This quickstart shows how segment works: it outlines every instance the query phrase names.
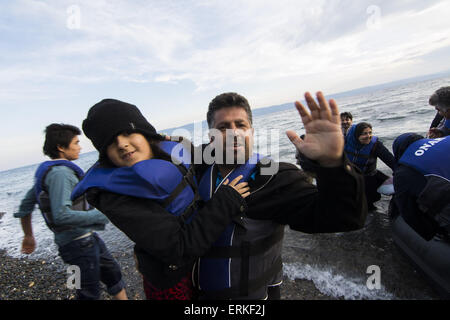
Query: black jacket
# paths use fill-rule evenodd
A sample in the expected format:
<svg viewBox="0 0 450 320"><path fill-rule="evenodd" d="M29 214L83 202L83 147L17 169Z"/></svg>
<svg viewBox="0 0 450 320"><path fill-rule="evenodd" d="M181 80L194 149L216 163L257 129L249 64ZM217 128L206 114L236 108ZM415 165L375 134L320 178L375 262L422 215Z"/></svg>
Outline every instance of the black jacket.
<svg viewBox="0 0 450 320"><path fill-rule="evenodd" d="M427 183L427 180L423 174L405 165L399 165L394 173L394 184L395 194L393 199L395 207L394 208L398 214L401 214L406 223L412 227L421 237L428 241L432 239L439 230L439 226L433 218L425 214L418 206L418 200ZM437 193L440 190L436 190Z"/></svg>
<svg viewBox="0 0 450 320"><path fill-rule="evenodd" d="M230 260L230 287L223 290L213 291L203 291L202 299L262 299L267 296L267 286L278 284L282 281L282 232L279 237L284 225L289 225L291 229L309 233L343 232L361 228L364 224L367 210L364 194L364 178L349 163L345 157L345 163L341 167L330 169L322 168L310 160L308 165L317 175L318 187L309 183L309 178L293 164L272 162L269 166L279 170L264 170L277 173L269 175L263 175L263 169L268 169L259 163L254 178L249 180L250 194L246 199L247 205L246 218L242 221L235 221L235 226L232 246L225 248L234 249L234 255L219 254L220 257L235 257ZM206 258L217 257L221 248L213 247L210 252L206 254ZM260 247L262 241L264 247ZM260 223L265 220L265 224Z"/></svg>
<svg viewBox="0 0 450 320"><path fill-rule="evenodd" d="M269 219L284 225L289 225L291 229L307 233L322 233L341 232L355 230L363 227L367 213L367 209L364 194L364 178L345 157L344 165L337 168L324 168L310 162L309 167L313 168L317 176L317 187L309 183L306 175L293 164L280 162L278 173L272 176L257 175L255 180L248 182L252 193L246 200L248 208L245 214L251 219Z"/></svg>
<svg viewBox="0 0 450 320"><path fill-rule="evenodd" d="M108 217L112 223L122 231L136 244L135 253L138 261L139 271L154 285L162 289L171 287L181 280L191 270L196 258L206 253L212 244L231 222L233 217L241 215L246 209L245 201L234 189L225 185L223 189L216 193L212 199L201 208L190 224L186 224L179 218L167 212L160 204L153 200L131 197L92 189L88 190L88 201Z"/></svg>
<svg viewBox="0 0 450 320"><path fill-rule="evenodd" d="M390 169L394 171L396 166L396 164L395 159L393 155L384 145L380 140L378 140L376 146L373 148L375 149L373 155L377 158L381 159Z"/></svg>

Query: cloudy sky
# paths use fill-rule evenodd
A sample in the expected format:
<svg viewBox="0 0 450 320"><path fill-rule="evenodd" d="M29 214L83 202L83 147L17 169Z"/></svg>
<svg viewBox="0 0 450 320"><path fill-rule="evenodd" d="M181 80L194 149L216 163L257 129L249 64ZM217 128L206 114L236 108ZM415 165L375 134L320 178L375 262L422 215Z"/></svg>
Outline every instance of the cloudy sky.
<svg viewBox="0 0 450 320"><path fill-rule="evenodd" d="M3 149L0 162L0 171L42 161L43 128L54 121L80 126L90 107L103 98L115 98L136 104L158 130L204 119L209 101L221 92L236 91L247 97L254 108L280 104L300 99L303 92L321 90L329 94L415 76L450 70L450 1L398 0L394 1L356 0L234 0L222 1L200 0L193 1L149 0L70 0L16 0L0 2L0 102L1 109L0 144ZM88 139L82 138L83 152L94 150Z"/></svg>

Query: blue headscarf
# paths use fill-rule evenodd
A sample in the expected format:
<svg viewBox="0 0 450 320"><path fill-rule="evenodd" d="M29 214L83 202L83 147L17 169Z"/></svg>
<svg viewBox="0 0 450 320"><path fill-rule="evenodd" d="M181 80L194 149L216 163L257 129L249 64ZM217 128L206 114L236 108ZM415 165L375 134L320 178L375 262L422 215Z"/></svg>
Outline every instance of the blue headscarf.
<svg viewBox="0 0 450 320"><path fill-rule="evenodd" d="M360 143L359 139L358 139L365 127L367 127L368 123L362 122L363 123L356 124L351 126L345 138L345 145L347 149L352 150L359 150L365 146L367 145L365 145ZM376 139L378 138L374 135L372 139Z"/></svg>

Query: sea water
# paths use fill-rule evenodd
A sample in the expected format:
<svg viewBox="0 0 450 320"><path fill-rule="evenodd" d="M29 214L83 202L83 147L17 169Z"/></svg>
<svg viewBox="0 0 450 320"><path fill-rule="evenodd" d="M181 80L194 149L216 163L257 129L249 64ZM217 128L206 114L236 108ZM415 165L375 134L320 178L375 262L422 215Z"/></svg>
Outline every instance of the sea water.
<svg viewBox="0 0 450 320"><path fill-rule="evenodd" d="M433 295L421 289L418 293L415 286L421 286L413 271L409 271L412 283L408 285L404 270L408 265L398 255L394 248L390 232L390 223L386 213L389 197L384 197L378 204L379 211L370 217L373 221L370 228L346 234L322 235L307 235L292 231L287 233L284 249L287 253L284 265L285 276L292 279L305 279L313 281L318 289L327 295L347 299L358 299L429 298ZM391 150L393 140L402 133L413 132L425 135L437 111L427 103L429 97L438 87L450 85L450 77L441 78L394 86L388 88L341 96L336 99L341 112L351 112L355 123L364 121L372 124L374 134ZM13 257L25 257L20 251L23 234L19 220L12 216L17 210L21 200L32 186L34 173L39 164L0 172L0 214L5 213L0 219L0 249ZM268 154L276 160L295 163L295 148L285 134L285 130L296 130L300 135L304 133L304 128L296 109L292 105L292 109L253 117L258 152ZM36 251L28 257L32 259L44 258L48 260L57 258L57 249L53 241L53 233L48 230L37 208L33 214L33 229L37 244ZM129 250L131 242L119 231L109 223L101 235L112 251ZM389 285L373 292L366 286L367 275L365 265L380 264ZM98 158L97 151L80 155L81 157L74 162L86 171ZM195 136L190 137L196 144L207 141L207 131L203 130ZM378 169L390 176L392 171L383 163L378 160Z"/></svg>

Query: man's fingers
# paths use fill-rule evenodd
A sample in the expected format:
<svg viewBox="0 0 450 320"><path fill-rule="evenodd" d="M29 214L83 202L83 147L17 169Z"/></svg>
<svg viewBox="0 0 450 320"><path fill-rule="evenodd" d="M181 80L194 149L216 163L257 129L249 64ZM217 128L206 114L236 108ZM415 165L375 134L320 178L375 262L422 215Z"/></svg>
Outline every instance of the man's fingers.
<svg viewBox="0 0 450 320"><path fill-rule="evenodd" d="M285 132L292 143L293 143L298 150L300 150L301 146L304 142L303 141L298 135L295 131L289 130Z"/></svg>
<svg viewBox="0 0 450 320"><path fill-rule="evenodd" d="M235 179L231 181L230 185L234 187L243 177L243 175L241 175L235 178Z"/></svg>
<svg viewBox="0 0 450 320"><path fill-rule="evenodd" d="M329 102L329 104L331 111L331 120L332 122L338 124L339 126L341 122L339 110L338 106L335 100L333 99L332 98Z"/></svg>
<svg viewBox="0 0 450 320"><path fill-rule="evenodd" d="M312 96L309 92L306 92L305 95L305 99L311 112L311 117L313 120L316 119L320 119L320 109L316 102Z"/></svg>
<svg viewBox="0 0 450 320"><path fill-rule="evenodd" d="M320 109L320 118L324 120L331 120L331 113L330 108L326 99L321 91L320 91L316 93L317 99L319 103Z"/></svg>
<svg viewBox="0 0 450 320"><path fill-rule="evenodd" d="M236 187L236 188L241 194L246 192L251 189L250 188L250 187Z"/></svg>
<svg viewBox="0 0 450 320"><path fill-rule="evenodd" d="M296 109L297 109L301 117L303 124L305 125L310 122L312 121L311 115L310 115L306 109L299 101L295 102Z"/></svg>
<svg viewBox="0 0 450 320"><path fill-rule="evenodd" d="M247 193L241 194L242 197L245 198L249 196L250 194L250 192L245 192Z"/></svg>

